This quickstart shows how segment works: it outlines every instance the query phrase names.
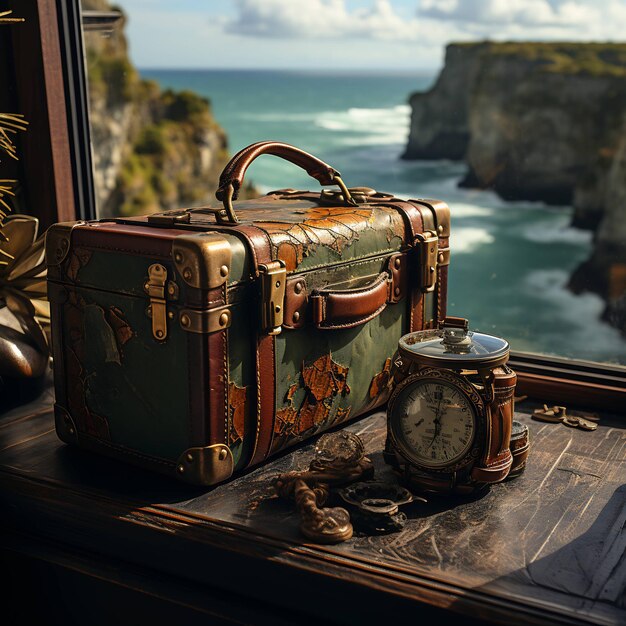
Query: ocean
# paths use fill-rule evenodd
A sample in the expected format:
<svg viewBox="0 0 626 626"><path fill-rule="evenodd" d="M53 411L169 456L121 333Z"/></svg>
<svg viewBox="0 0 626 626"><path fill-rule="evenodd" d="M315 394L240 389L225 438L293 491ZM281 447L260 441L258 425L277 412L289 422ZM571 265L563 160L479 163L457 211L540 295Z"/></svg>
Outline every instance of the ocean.
<svg viewBox="0 0 626 626"><path fill-rule="evenodd" d="M626 364L626 342L619 332L601 319L604 302L594 294L575 295L566 288L571 272L590 255L592 233L570 227L572 207L549 207L541 203L505 202L490 191L460 189L457 185L466 170L462 163L439 161L402 161L400 157L407 139L410 111L407 101L411 92L427 89L435 79L434 75L399 73L191 70L145 70L141 76L156 80L165 88L192 90L210 99L215 117L228 134L231 153L257 140L282 140L313 153L339 170L348 186L367 186L403 197L428 197L446 200L452 211L452 252L449 286L449 314L469 318L471 328L506 338L514 349L596 361ZM277 158L267 156L255 161L246 175L262 191L286 187L318 189L318 184L301 170Z"/></svg>

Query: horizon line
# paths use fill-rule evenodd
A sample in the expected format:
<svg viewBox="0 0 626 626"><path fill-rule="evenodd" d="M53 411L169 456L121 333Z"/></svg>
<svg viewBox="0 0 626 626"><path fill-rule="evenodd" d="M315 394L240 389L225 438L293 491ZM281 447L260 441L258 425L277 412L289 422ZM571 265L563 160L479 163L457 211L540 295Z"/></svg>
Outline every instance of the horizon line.
<svg viewBox="0 0 626 626"><path fill-rule="evenodd" d="M409 74L431 73L439 71L439 67L427 68L388 68L384 67L362 68L335 68L331 69L325 68L298 68L238 67L232 67L228 68L220 67L197 67L193 66L189 67L179 66L147 66L135 65L139 71L145 70L152 71L221 71L225 72L234 71L261 72L322 72L327 74L353 72L362 73L369 72L399 74Z"/></svg>

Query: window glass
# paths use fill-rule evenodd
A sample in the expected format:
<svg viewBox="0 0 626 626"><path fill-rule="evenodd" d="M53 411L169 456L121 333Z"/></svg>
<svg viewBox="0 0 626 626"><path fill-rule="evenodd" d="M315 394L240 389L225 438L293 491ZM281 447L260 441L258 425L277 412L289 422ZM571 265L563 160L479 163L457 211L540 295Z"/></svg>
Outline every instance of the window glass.
<svg viewBox="0 0 626 626"><path fill-rule="evenodd" d="M589 1L496 3L425 0L306 0L259 0L173 3L121 0L124 17L106 29L85 31L97 202L100 216L129 215L212 202L218 174L232 153L257 140L283 140L313 153L339 169L348 186L366 186L405 197L444 199L452 209L452 255L449 286L449 314L468 317L473 328L508 338L514 349L626 365L626 44L586 43L583 38L606 42L622 36L616 30L626 17L626 2L615 0L603 8ZM317 189L317 183L300 170L280 160L268 157L257 160L249 170L249 196L284 187ZM112 7L104 0L82 0L85 10L108 11Z"/></svg>

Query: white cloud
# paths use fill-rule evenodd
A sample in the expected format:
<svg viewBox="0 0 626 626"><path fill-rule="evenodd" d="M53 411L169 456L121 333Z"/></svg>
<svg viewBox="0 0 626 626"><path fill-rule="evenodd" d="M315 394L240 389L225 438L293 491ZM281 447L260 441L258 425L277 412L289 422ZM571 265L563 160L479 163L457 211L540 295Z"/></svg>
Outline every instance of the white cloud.
<svg viewBox="0 0 626 626"><path fill-rule="evenodd" d="M606 0L599 2L592 0L426 0L416 1L416 9L411 16L404 16L394 8L393 0L373 0L369 8L348 9L345 0L236 0L236 15L225 21L224 30L229 34L265 39L313 40L350 39L395 42L413 42L423 45L440 45L446 41L484 38L499 39L564 39L579 40L602 39L623 39L626 25L626 0Z"/></svg>
<svg viewBox="0 0 626 626"><path fill-rule="evenodd" d="M536 39L544 38L549 39L569 38L573 40L608 39L623 39L625 35L624 27L626 23L626 0L606 0L599 2L595 0L421 0L419 8L420 15L434 19L451 22L466 31L492 38L501 39L506 37Z"/></svg>
<svg viewBox="0 0 626 626"><path fill-rule="evenodd" d="M370 8L359 8L349 11L346 7L344 0L307 0L303 2L291 0L236 0L239 15L227 24L226 29L229 33L264 38L281 38L286 39L313 38L317 39L345 37L397 41L414 41L419 39L420 35L416 18L403 19L393 8L389 0L376 0Z"/></svg>
<svg viewBox="0 0 626 626"><path fill-rule="evenodd" d="M425 69L439 66L443 58L443 46L451 41L500 40L560 40L577 41L626 40L626 0L377 0L217 0L178 0L173 4L164 0L118 0L130 14L128 29L134 61L142 67L189 67L356 68L369 69L382 68Z"/></svg>

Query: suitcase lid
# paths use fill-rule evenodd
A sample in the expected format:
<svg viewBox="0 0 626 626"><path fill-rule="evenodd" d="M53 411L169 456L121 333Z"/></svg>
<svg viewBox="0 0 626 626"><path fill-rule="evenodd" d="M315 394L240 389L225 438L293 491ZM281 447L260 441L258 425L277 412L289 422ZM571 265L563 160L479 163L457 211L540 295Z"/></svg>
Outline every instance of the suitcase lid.
<svg viewBox="0 0 626 626"><path fill-rule="evenodd" d="M284 262L288 274L304 272L318 268L351 262L371 256L390 254L411 243L402 214L393 204L404 201L387 194L363 187L359 189L357 206L342 205L339 194L327 191L320 193L289 189L273 191L262 197L232 203L238 219L236 224L220 223L215 219L215 214L223 209L217 205L172 210L147 216L115 219L115 223L164 229L177 229L180 233L215 232L237 236L249 225L262 232L270 243L272 259ZM242 267L242 274L230 274L229 282L247 280Z"/></svg>
<svg viewBox="0 0 626 626"><path fill-rule="evenodd" d="M435 289L437 264L448 264L449 208L437 200L406 201L365 187L348 189L334 169L310 155L285 144L266 142L248 147L236 155L224 171L216 195L224 205L178 209L147 216L55 225L49 232L46 244L50 280L87 287L158 300L171 299L191 308L216 309L226 301L226 294L216 295L228 287L228 302L245 299L245 285L260 278L264 306L262 327L272 329L286 323L279 309L297 313L310 295L343 277L358 280L340 293L317 294L316 323L322 324L327 301L334 306L341 318L357 299L366 311L374 310L382 300L393 301L406 292L406 276L416 274L411 280L425 292ZM253 158L263 153L278 154L306 169L323 184L336 184L340 189L315 192L287 189L273 191L263 197L233 202L243 182L243 173ZM389 264L375 268L373 261L403 252L394 269ZM418 247L409 266L406 253ZM300 292L294 280L300 280L306 291ZM302 318L291 325L298 328L303 322ZM333 280L323 277L332 271ZM273 306L280 301L285 306Z"/></svg>

